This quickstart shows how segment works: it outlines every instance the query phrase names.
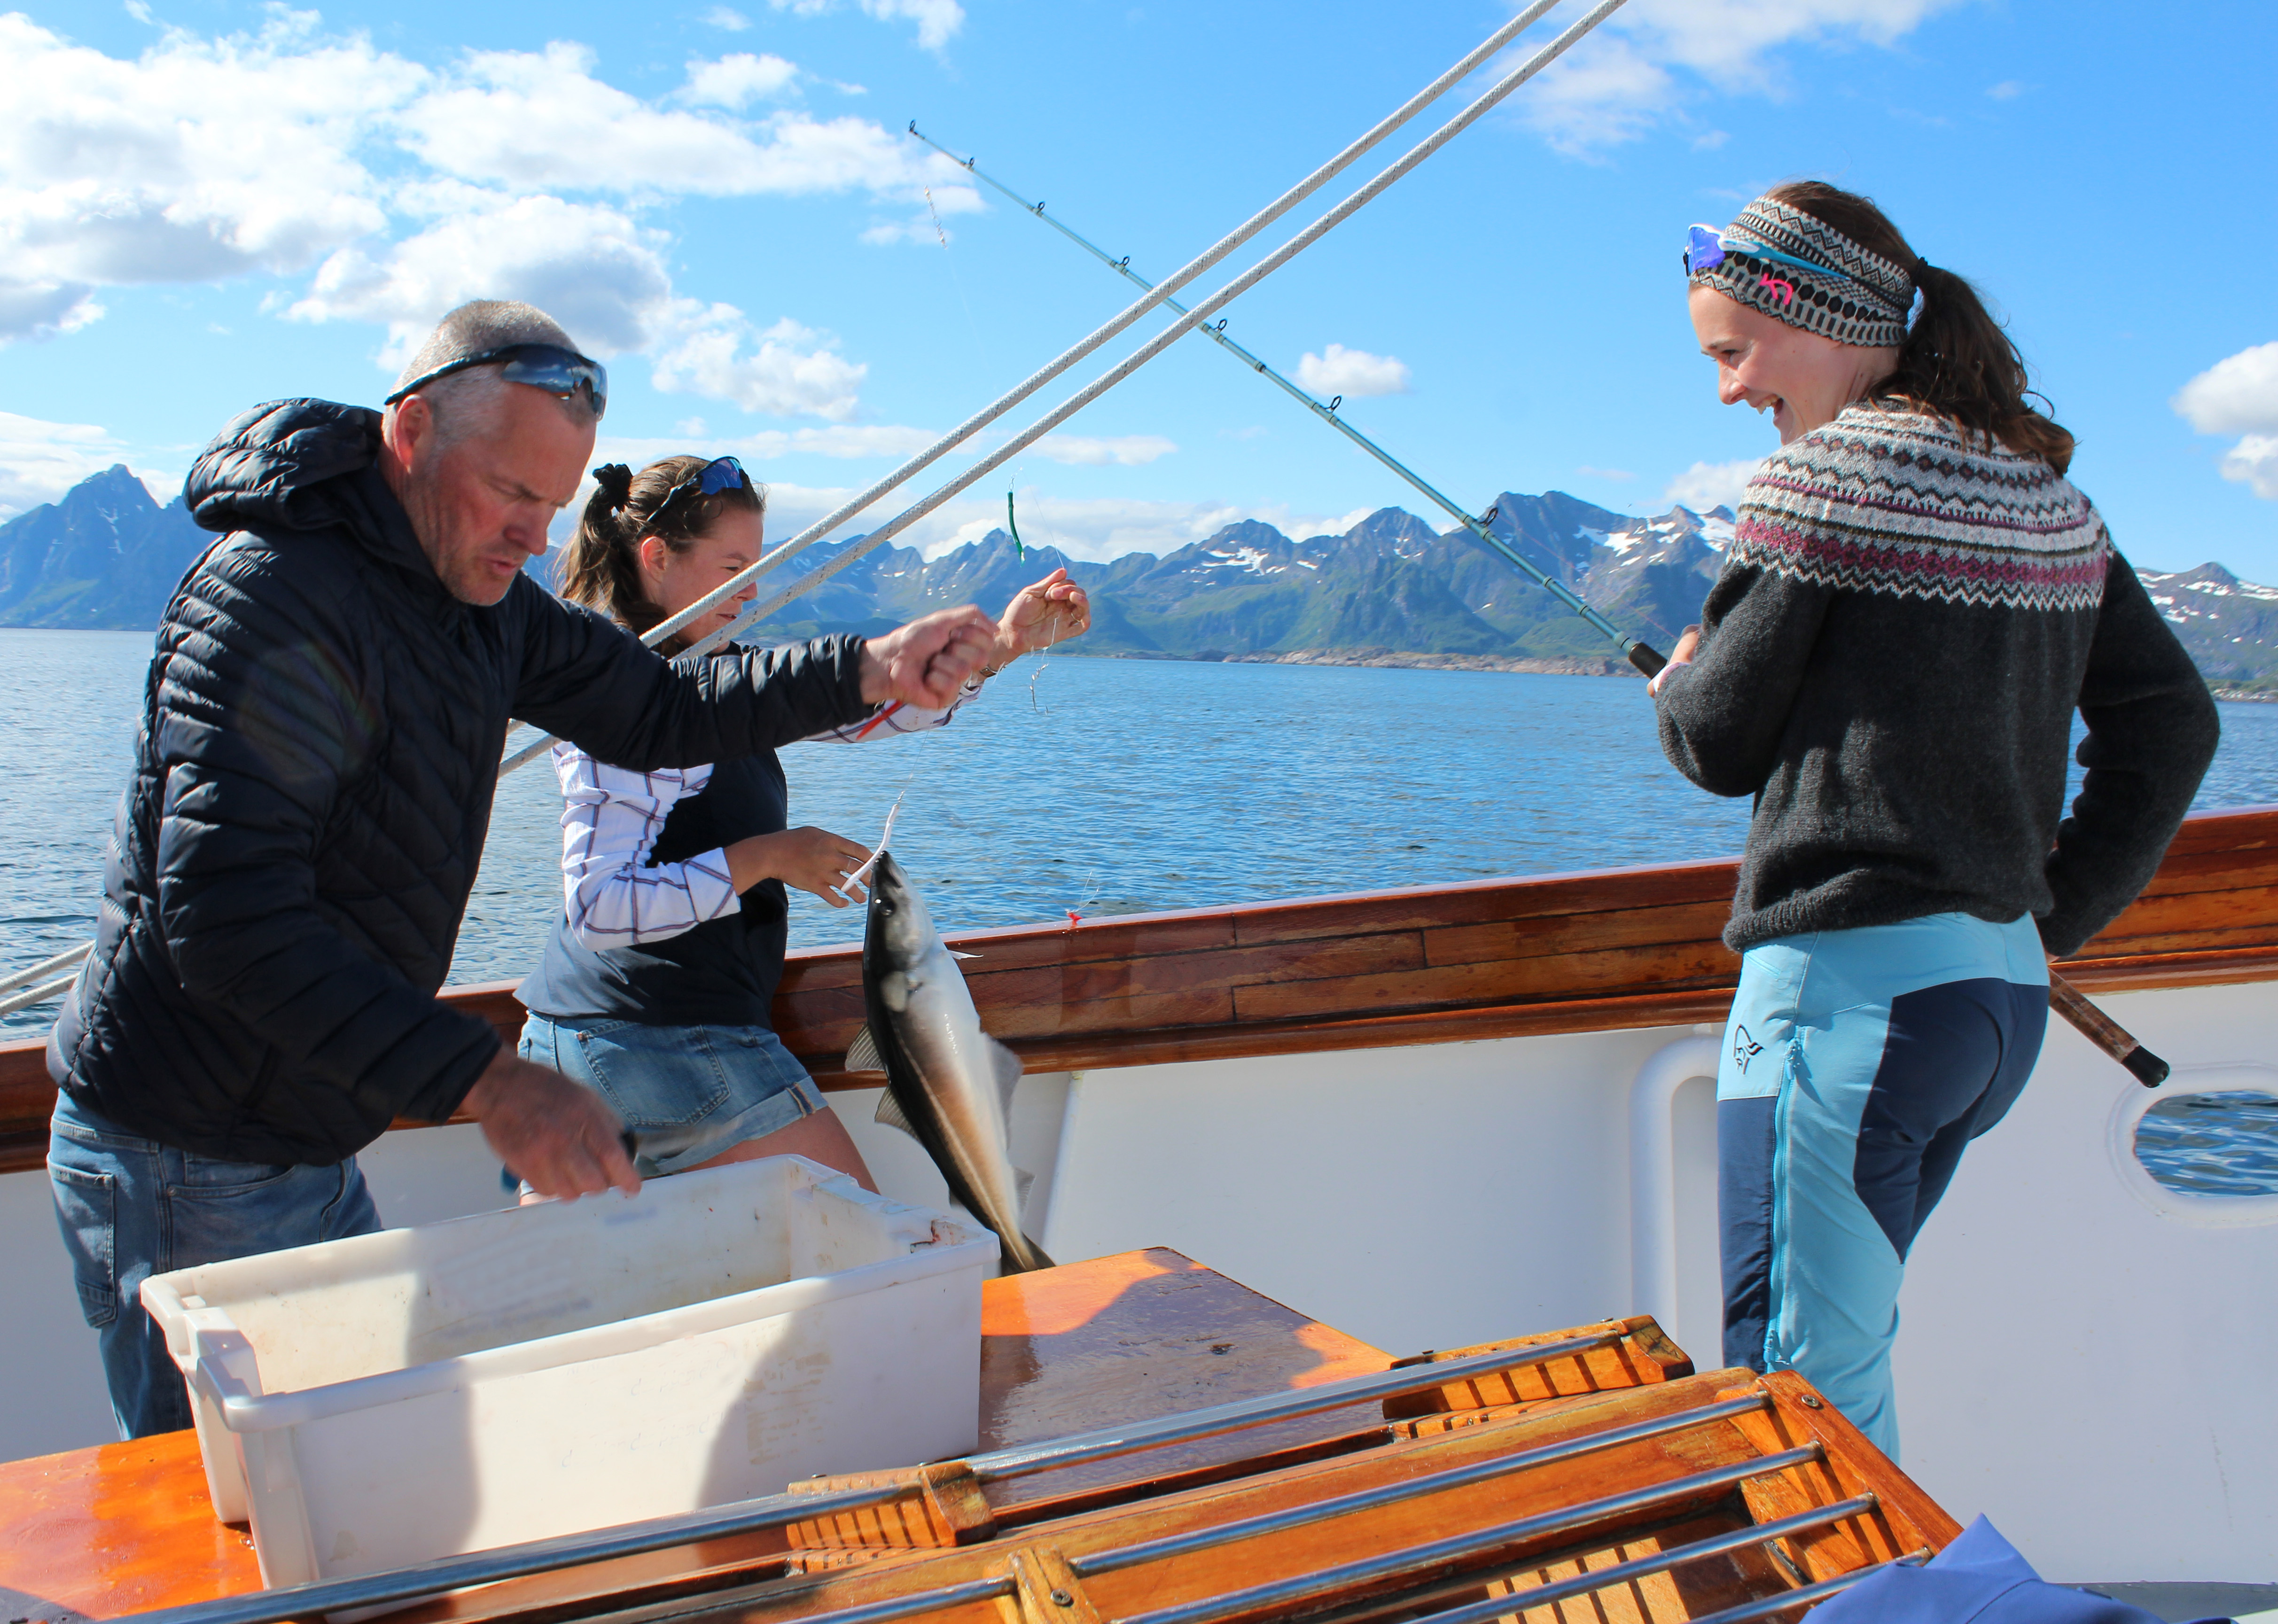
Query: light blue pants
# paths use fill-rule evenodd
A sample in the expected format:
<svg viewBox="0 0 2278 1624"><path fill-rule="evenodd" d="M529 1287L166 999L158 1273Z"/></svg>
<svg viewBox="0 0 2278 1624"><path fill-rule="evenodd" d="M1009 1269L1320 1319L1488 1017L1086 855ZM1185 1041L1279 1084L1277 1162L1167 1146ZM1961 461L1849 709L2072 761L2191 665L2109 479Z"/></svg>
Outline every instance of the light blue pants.
<svg viewBox="0 0 2278 1624"><path fill-rule="evenodd" d="M1945 913L1891 925L1782 938L1748 949L1727 1030L1717 1084L1725 1362L1761 1370L1794 1368L1894 1460L1899 1444L1890 1367L1905 1256L1950 1181L1968 1141L1999 1122L2029 1079L2045 1030L2048 977L2045 953L2030 916L2003 924Z"/></svg>

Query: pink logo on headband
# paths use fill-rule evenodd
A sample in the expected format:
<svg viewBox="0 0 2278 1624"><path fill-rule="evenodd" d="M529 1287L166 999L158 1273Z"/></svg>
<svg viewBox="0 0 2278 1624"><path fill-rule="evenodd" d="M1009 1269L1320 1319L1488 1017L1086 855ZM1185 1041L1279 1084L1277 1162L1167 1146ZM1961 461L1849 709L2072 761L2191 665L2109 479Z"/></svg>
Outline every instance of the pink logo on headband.
<svg viewBox="0 0 2278 1624"><path fill-rule="evenodd" d="M1777 300L1784 305L1792 305L1794 296L1794 287L1791 282L1765 274L1760 276L1758 285L1771 288Z"/></svg>

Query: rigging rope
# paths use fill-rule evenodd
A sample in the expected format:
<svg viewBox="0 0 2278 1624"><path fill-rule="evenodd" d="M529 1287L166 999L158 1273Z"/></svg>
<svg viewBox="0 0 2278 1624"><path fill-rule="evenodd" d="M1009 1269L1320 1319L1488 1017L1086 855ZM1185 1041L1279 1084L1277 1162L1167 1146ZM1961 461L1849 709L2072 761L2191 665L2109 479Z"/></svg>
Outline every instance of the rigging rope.
<svg viewBox="0 0 2278 1624"><path fill-rule="evenodd" d="M1202 275L1356 162L1551 10L1558 0L1537 0L1342 150L1089 335L902 464L696 602L643 634L652 646L726 603L748 583L852 518L1132 326L1185 284ZM844 568L885 538L874 534L785 593L764 601L698 647L714 647ZM1498 88L1497 101L1615 10L1624 0L1602 0L1593 12ZM511 771L551 746L551 739L541 738L505 758L501 771ZM947 499L944 494L902 517L903 527ZM957 491L1010 457L998 459L955 485ZM1461 126L1450 126L1422 154L1427 156Z"/></svg>
<svg viewBox="0 0 2278 1624"><path fill-rule="evenodd" d="M1559 0L1536 0L1344 149L1095 331L908 460L697 601L651 628L642 639L652 647L727 602L753 580L864 511L1140 320L1188 283L1200 277L1357 161L1554 8ZM820 585L1019 455L1377 197L1557 58L1625 2L1601 0L1591 11L1394 164L1294 238L1187 312L1152 341L980 461L784 591L753 602L734 621L698 642L689 652L706 653ZM501 777L545 752L554 739L545 734L501 760ZM67 990L67 979L36 990L42 999Z"/></svg>
<svg viewBox="0 0 2278 1624"><path fill-rule="evenodd" d="M1554 61L1625 2L1601 0L1593 10L1401 158L1273 253L1212 294L1129 356L959 475L840 553L837 557L770 598L755 600L732 623L698 642L691 652L709 650L831 578L1014 457L1080 411L1372 201ZM1168 282L1149 295L1151 301L1171 291ZM677 618L684 620L699 612L693 607Z"/></svg>

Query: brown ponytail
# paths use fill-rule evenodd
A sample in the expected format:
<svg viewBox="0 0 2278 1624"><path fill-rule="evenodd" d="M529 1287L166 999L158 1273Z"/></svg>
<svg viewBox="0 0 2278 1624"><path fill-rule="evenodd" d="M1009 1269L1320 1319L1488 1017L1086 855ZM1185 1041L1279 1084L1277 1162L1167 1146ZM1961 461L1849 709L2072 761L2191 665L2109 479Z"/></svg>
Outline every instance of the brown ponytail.
<svg viewBox="0 0 2278 1624"><path fill-rule="evenodd" d="M692 491L660 517L658 510L676 486L699 473L711 460L689 455L662 458L634 474L625 464L611 463L592 470L596 486L560 565L560 596L603 612L638 634L663 620L665 610L647 598L637 554L639 541L654 534L676 555L685 552L730 508L765 512L766 487L754 484L732 486L707 497ZM677 653L682 640L676 637L659 647L660 654Z"/></svg>
<svg viewBox="0 0 2278 1624"><path fill-rule="evenodd" d="M1872 200L1818 181L1799 181L1773 188L1769 196L1826 224L1869 251L1910 270L1923 301L1893 373L1875 388L1873 400L1938 416L1967 432L1997 440L2015 452L2045 459L2060 475L2068 470L2075 447L2074 436L2049 417L2026 404L2030 379L2022 356L1965 278L1923 261Z"/></svg>

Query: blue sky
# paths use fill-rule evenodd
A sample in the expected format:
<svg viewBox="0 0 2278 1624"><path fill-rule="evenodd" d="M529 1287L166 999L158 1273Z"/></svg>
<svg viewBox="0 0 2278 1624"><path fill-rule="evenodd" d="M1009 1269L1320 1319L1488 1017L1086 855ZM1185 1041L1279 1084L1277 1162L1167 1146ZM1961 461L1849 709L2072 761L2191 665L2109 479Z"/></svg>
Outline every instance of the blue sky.
<svg viewBox="0 0 2278 1624"><path fill-rule="evenodd" d="M737 449L776 487L776 532L877 476L1126 303L1120 282L900 134L910 119L1148 272L1170 271L1418 87L1510 13L1497 4L1039 0L744 0L621 8L577 3L266 8L233 0L44 0L0 20L14 76L0 163L0 513L19 510L117 459L163 485L233 413L259 400L304 394L374 402L426 322L465 296L531 296L609 361L614 389L604 452ZM1279 366L1346 393L1348 416L1462 502L1553 488L1639 512L1724 499L1773 440L1768 421L1718 404L1686 321L1678 250L1689 222L1721 223L1770 182L1815 174L1876 195L1927 257L1976 279L2002 311L2081 449L2074 471L2139 563L2166 570L2217 558L2250 578L2278 582L2278 246L2268 109L2278 71L2278 12L2264 0L2203 0L2156 11L2089 0L1633 0L1596 39L1232 310L1228 331ZM1023 533L1087 557L1172 547L1254 516L1306 534L1418 497L1213 349L1190 339L1018 463ZM937 549L1002 516L1001 474L914 532ZM1105 364L1101 357L1014 416L1022 424ZM1583 9L1567 0L1523 47Z"/></svg>

